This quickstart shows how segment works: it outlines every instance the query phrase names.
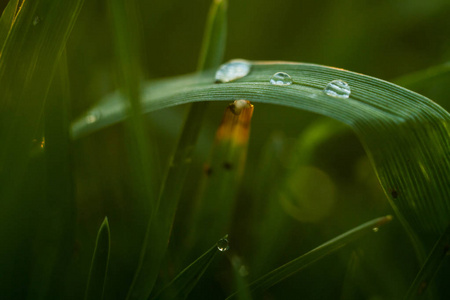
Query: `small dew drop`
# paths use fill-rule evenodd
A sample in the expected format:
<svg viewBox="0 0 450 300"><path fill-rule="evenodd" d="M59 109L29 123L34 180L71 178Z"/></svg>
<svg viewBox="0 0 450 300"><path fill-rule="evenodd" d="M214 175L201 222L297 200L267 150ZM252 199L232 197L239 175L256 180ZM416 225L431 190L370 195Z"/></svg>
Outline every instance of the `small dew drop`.
<svg viewBox="0 0 450 300"><path fill-rule="evenodd" d="M100 114L98 113L89 113L85 118L87 123L90 124L94 123L98 121L100 117Z"/></svg>
<svg viewBox="0 0 450 300"><path fill-rule="evenodd" d="M229 250L229 243L227 239L225 238L221 239L217 242L217 247L219 251L224 252L228 250Z"/></svg>
<svg viewBox="0 0 450 300"><path fill-rule="evenodd" d="M236 80L244 77L249 73L251 68L251 64L244 60L234 60L230 62L222 65L217 71L215 75L215 79L217 83L224 83Z"/></svg>
<svg viewBox="0 0 450 300"><path fill-rule="evenodd" d="M35 26L41 22L41 18L39 16L35 16L34 20L33 18L33 24L32 22L33 26Z"/></svg>
<svg viewBox="0 0 450 300"><path fill-rule="evenodd" d="M274 85L279 85L283 86L290 85L293 83L292 79L289 74L282 72L277 72L272 77L271 76L270 83Z"/></svg>
<svg viewBox="0 0 450 300"><path fill-rule="evenodd" d="M374 227L372 230L374 231L372 232L378 232L379 230L379 228L378 227Z"/></svg>
<svg viewBox="0 0 450 300"><path fill-rule="evenodd" d="M341 80L334 80L329 83L326 86L324 90L325 94L326 94L330 96L338 98L345 99L349 98L351 91L350 86L345 82Z"/></svg>

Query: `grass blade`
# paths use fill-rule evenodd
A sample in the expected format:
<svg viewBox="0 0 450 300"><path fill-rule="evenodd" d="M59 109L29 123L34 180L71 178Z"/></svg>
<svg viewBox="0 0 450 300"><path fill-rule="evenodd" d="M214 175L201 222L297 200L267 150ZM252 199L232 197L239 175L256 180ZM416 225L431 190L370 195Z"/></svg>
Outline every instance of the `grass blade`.
<svg viewBox="0 0 450 300"><path fill-rule="evenodd" d="M437 273L446 260L448 260L450 255L450 225L438 241L436 243L433 249L430 253L418 274L409 289L407 294L404 299L428 299L429 295L427 295L427 289L430 285L434 277Z"/></svg>
<svg viewBox="0 0 450 300"><path fill-rule="evenodd" d="M18 6L18 0L10 0L7 5L2 14L0 18L0 56L1 54L1 49L2 49L5 42L8 34L13 24L13 23L16 13Z"/></svg>
<svg viewBox="0 0 450 300"><path fill-rule="evenodd" d="M237 98L257 102L277 104L305 110L327 116L347 124L355 131L365 148L391 205L401 221L411 227L418 235L422 243L429 249L446 228L450 213L450 205L447 199L450 192L450 159L448 151L450 144L450 115L440 106L423 96L388 82L364 75L334 68L309 64L274 62L252 62L252 70L248 75L233 82L221 84L210 84L213 73L208 72L150 83L143 92L144 111L150 111L184 103L206 101L212 98L218 101L229 101ZM328 83L337 78L342 79L350 85L352 91L349 99L340 99L326 95L323 90ZM108 121L115 122L123 118L123 110L113 98L100 103L93 111L101 111L108 115ZM281 71L288 72L295 82L288 86L270 85L269 80L274 73ZM89 131L88 126L81 121L75 123L73 129L79 133Z"/></svg>
<svg viewBox="0 0 450 300"><path fill-rule="evenodd" d="M421 86L432 80L436 79L438 77L444 76L450 73L450 62L446 62L446 63L438 65L422 70L405 75L400 77L393 80L398 85L406 87L414 87Z"/></svg>
<svg viewBox="0 0 450 300"><path fill-rule="evenodd" d="M139 266L134 278L127 297L129 299L146 299L152 290L157 274L160 262L166 250L168 240L176 209L182 188L188 169L189 164L200 130L201 124L206 108L206 103L198 103L190 107L182 132L173 156L172 156L168 171L165 177L158 203L158 210L154 219L150 220L148 226ZM211 8L199 62L199 69L214 67L219 64L223 56L226 34L226 8L227 0L222 1L214 1ZM155 245L150 245L148 241L152 241Z"/></svg>
<svg viewBox="0 0 450 300"><path fill-rule="evenodd" d="M191 231L193 235L192 240L188 242L194 247L194 253L206 243L213 238L230 230L237 192L240 185L245 165L252 116L254 107L247 100L236 100L226 108L222 121L216 133L214 145L212 150L210 164L206 170L202 187L198 201L197 211L193 213L196 221L195 228Z"/></svg>
<svg viewBox="0 0 450 300"><path fill-rule="evenodd" d="M305 254L274 270L249 284L250 291L263 290L268 288L287 278L297 272L303 269L313 263L345 246L354 240L374 231L373 228L378 228L391 220L392 216L387 216L375 219L361 225L327 242ZM240 292L239 292L233 294L226 299L232 299Z"/></svg>
<svg viewBox="0 0 450 300"><path fill-rule="evenodd" d="M234 283L236 290L240 291L236 294L237 299L240 300L250 300L252 299L250 289L249 291L248 285L244 277L247 276L246 271L246 267L242 263L241 259L237 256L233 256L231 259L231 263L233 268L233 271Z"/></svg>
<svg viewBox="0 0 450 300"><path fill-rule="evenodd" d="M282 162L282 158L286 157L288 152L288 145L287 138L278 132L269 138L265 146L261 150L261 154L258 160L258 169L251 183L252 186L254 201L252 212L253 225L252 232L255 237L255 249L259 250L254 252L250 259L250 264L253 276L260 276L270 270L276 265L274 261L279 255L283 255L288 238L292 228L289 225L289 217L285 212L280 204L279 197L282 181L280 178L285 175L286 170Z"/></svg>
<svg viewBox="0 0 450 300"><path fill-rule="evenodd" d="M37 230L34 240L34 250L33 271L31 278L29 299L36 299L61 298L59 294L67 267L70 260L73 248L76 219L75 215L76 207L74 194L73 169L71 150L69 105L70 106L68 74L65 52L62 57L46 102L44 115L45 121L45 139L41 143L41 147L44 148L46 172L46 199L39 206L39 221L36 226Z"/></svg>
<svg viewBox="0 0 450 300"><path fill-rule="evenodd" d="M189 294L196 285L204 273L211 263L218 251L219 251L216 244L197 259L182 271L160 292L154 297L151 298L155 300L177 299L181 300L187 298ZM226 235L223 239L227 239Z"/></svg>
<svg viewBox="0 0 450 300"><path fill-rule="evenodd" d="M138 200L135 205L143 222L148 222L147 232L140 246L141 250L135 273L128 291L127 299L146 299L150 293L159 268L160 261L157 249L166 245L164 241L157 239L148 239L148 232L152 223L158 214L158 195L159 179L155 153L157 149L149 141L141 112L140 86L141 74L139 59L137 55L140 38L139 31L140 10L137 1L127 1L115 0L110 2L110 8L115 34L115 44L119 63L118 68L119 77L122 83L121 91L127 100L126 104L130 117L127 124L128 149L132 175L134 184L133 189Z"/></svg>
<svg viewBox="0 0 450 300"><path fill-rule="evenodd" d="M0 250L0 259L1 273L10 275L1 277L0 284L6 298L9 290L25 277L23 273L28 272L29 265L21 270L15 266L17 262L10 259L25 248L29 249L31 245L22 245L30 241L23 238L34 230L36 214L30 213L30 218L24 213L34 206L35 198L31 197L19 200L19 195L24 189L22 183L27 171L30 150L33 146L33 142L44 108L45 101L52 79L68 38L83 4L82 0L57 1L47 0L38 0L34 1L24 1L20 11L16 18L3 47L0 60L0 134L2 145L0 152L0 217L0 239L3 245ZM37 15L43 20L33 27L33 21ZM24 256L21 261L27 261Z"/></svg>
<svg viewBox="0 0 450 300"><path fill-rule="evenodd" d="M109 260L110 250L110 230L108 220L106 216L98 231L95 247L93 254L92 261L89 273L85 296L84 300L96 300L103 299L104 292Z"/></svg>

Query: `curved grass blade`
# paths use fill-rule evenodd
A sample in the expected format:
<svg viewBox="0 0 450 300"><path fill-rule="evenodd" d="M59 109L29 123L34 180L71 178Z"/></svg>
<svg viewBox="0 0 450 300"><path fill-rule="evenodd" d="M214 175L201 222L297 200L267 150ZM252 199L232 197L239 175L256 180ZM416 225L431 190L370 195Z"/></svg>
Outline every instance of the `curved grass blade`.
<svg viewBox="0 0 450 300"><path fill-rule="evenodd" d="M2 50L0 61L0 137L2 144L0 151L0 217L0 239L2 243L0 250L0 273L9 275L0 277L0 284L3 296L7 297L9 291L28 275L29 263L23 270L17 267L17 261L11 260L19 251L30 249L29 240L24 238L32 231L35 225L37 214L30 213L29 219L24 212L29 212L36 200L32 197L24 198L19 198L20 192L27 188L21 185L26 174L33 142L44 108L45 101L52 79L69 36L82 6L83 0L56 1L50 0L36 0L34 1L24 1L11 29ZM33 27L33 21L38 14L43 21ZM27 257L22 257L21 261L26 261ZM19 289L24 290L22 285Z"/></svg>
<svg viewBox="0 0 450 300"><path fill-rule="evenodd" d="M85 296L84 300L96 300L103 299L104 292L107 273L109 261L110 249L110 230L108 220L106 216L98 231L96 242L89 273Z"/></svg>
<svg viewBox="0 0 450 300"><path fill-rule="evenodd" d="M163 300L176 299L181 300L187 298L189 294L196 285L213 260L218 251L219 251L216 244L197 259L182 271L164 288L155 296L151 298L154 300ZM226 239L227 235L223 238Z"/></svg>
<svg viewBox="0 0 450 300"><path fill-rule="evenodd" d="M414 281L410 287L404 299L428 299L429 295L427 295L427 289L430 285L434 277L437 273L446 260L448 260L450 256L450 225L438 241L436 243L433 249L430 253L421 269L417 275Z"/></svg>
<svg viewBox="0 0 450 300"><path fill-rule="evenodd" d="M4 10L0 18L0 57L1 55L1 51L6 40L8 34L13 24L16 13L18 6L19 0L10 0Z"/></svg>
<svg viewBox="0 0 450 300"><path fill-rule="evenodd" d="M128 294L127 299L146 299L152 290L159 269L159 265L166 250L177 205L192 156L195 145L200 131L201 123L207 107L206 103L198 103L191 105L178 142L174 153L171 159L168 170L163 183L157 206L157 212L153 219L149 221L140 260L139 265ZM213 2L208 19L202 49L202 53L199 60L199 69L215 67L221 62L224 50L226 35L226 16L227 0ZM148 241L153 241L151 246Z"/></svg>
<svg viewBox="0 0 450 300"><path fill-rule="evenodd" d="M233 82L220 84L211 84L213 73L209 72L149 83L143 92L144 111L151 111L179 104L209 100L226 101L237 99L288 106L313 112L330 117L347 124L354 130L364 145L391 205L402 222L412 228L427 247L432 246L445 229L450 215L450 204L447 200L450 195L450 115L440 106L423 96L388 82L364 75L334 68L309 64L276 62L253 62L250 74ZM91 111L99 111L106 114L108 122L117 122L124 118L121 100L116 96L110 96ZM347 100L326 95L323 90L328 83L338 78L346 82L351 86L351 95ZM293 84L288 86L270 85L269 80L273 74L280 71L287 72L293 79ZM81 119L73 125L74 136L98 128L91 128Z"/></svg>
<svg viewBox="0 0 450 300"><path fill-rule="evenodd" d="M324 257L338 250L353 241L369 233L374 232L373 228L378 228L392 220L392 216L387 216L375 219L361 225L327 242L305 254L270 272L249 284L249 288L251 292L258 290L264 290L276 284ZM239 291L226 298L228 299L232 299L236 297Z"/></svg>
<svg viewBox="0 0 450 300"><path fill-rule="evenodd" d="M73 250L76 218L75 214L76 208L74 190L70 133L69 135L70 121L70 105L68 73L66 55L64 51L53 82L52 87L47 98L44 114L45 122L45 139L40 144L41 149L44 149L46 178L46 200L40 203L39 220L36 225L36 231L33 243L34 258L32 263L33 269L31 276L28 299L54 299L61 298L60 292L64 281L67 269Z"/></svg>

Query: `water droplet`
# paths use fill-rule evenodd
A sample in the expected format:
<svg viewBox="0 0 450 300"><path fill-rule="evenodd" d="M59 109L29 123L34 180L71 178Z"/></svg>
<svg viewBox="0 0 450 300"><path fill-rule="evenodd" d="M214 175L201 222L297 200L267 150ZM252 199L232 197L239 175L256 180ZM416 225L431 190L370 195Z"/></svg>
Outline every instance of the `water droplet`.
<svg viewBox="0 0 450 300"><path fill-rule="evenodd" d="M378 227L374 227L372 230L374 231L372 232L378 232L379 230L379 228Z"/></svg>
<svg viewBox="0 0 450 300"><path fill-rule="evenodd" d="M332 96L338 98L346 99L350 97L351 91L350 86L345 82L341 80L334 80L327 84L327 85L324 90L324 91L327 95Z"/></svg>
<svg viewBox="0 0 450 300"><path fill-rule="evenodd" d="M85 118L87 123L91 124L94 123L99 120L100 116L100 114L96 112L92 113L89 113Z"/></svg>
<svg viewBox="0 0 450 300"><path fill-rule="evenodd" d="M41 18L39 16L35 16L34 20L33 18L33 24L32 22L33 26L35 26L41 22Z"/></svg>
<svg viewBox="0 0 450 300"><path fill-rule="evenodd" d="M218 250L224 252L228 250L229 248L229 243L227 239L226 238L222 238L224 239L220 239L217 243L217 246Z"/></svg>
<svg viewBox="0 0 450 300"><path fill-rule="evenodd" d="M271 77L270 82L271 84L276 85L281 85L283 86L287 85L291 85L293 81L289 74L282 72L277 72Z"/></svg>
<svg viewBox="0 0 450 300"><path fill-rule="evenodd" d="M244 77L249 73L251 68L251 64L244 60L234 60L230 62L222 65L221 65L217 72L216 71L215 78L216 82L226 83Z"/></svg>

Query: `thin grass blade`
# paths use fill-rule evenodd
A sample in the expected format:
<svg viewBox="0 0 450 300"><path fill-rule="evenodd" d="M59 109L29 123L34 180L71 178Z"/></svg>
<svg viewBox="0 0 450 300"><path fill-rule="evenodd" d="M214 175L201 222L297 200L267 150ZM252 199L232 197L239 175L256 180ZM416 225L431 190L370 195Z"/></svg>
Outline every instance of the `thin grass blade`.
<svg viewBox="0 0 450 300"><path fill-rule="evenodd" d="M152 290L156 278L160 263L166 250L175 213L179 198L192 156L193 151L199 134L201 125L206 109L206 103L197 103L190 107L183 129L170 163L168 171L165 177L157 206L157 212L154 219L150 219L145 238L145 243L143 248L139 265L127 297L129 299L146 299ZM222 1L213 1L208 19L202 48L202 52L199 61L199 69L215 67L219 64L222 59L224 50L226 35L226 8L227 0Z"/></svg>
<svg viewBox="0 0 450 300"><path fill-rule="evenodd" d="M378 228L392 220L392 216L387 216L375 219L361 225L327 242L305 254L270 272L249 284L249 288L252 293L258 290L265 290L276 284L324 257L333 253L356 239L361 238L361 237L374 232L374 228ZM238 295L239 291L238 291L226 299L232 299Z"/></svg>
<svg viewBox="0 0 450 300"><path fill-rule="evenodd" d="M445 261L449 259L450 255L450 225L438 241L436 243L433 249L428 256L426 260L409 289L407 294L404 299L428 299L429 296L427 288L431 285L433 279Z"/></svg>
<svg viewBox="0 0 450 300"><path fill-rule="evenodd" d="M181 300L187 298L189 294L196 285L207 269L213 260L219 250L218 249L216 244L197 259L182 271L162 290L156 295L151 299L156 300L161 300L176 299ZM226 239L227 235L223 238Z"/></svg>
<svg viewBox="0 0 450 300"><path fill-rule="evenodd" d="M248 274L246 267L242 262L241 258L237 256L233 256L230 260L231 263L233 268L233 273L234 283L235 289L239 291L236 295L237 300L250 300L252 299L250 289L249 291L248 284L245 278Z"/></svg>
<svg viewBox="0 0 450 300"><path fill-rule="evenodd" d="M260 157L258 160L258 170L251 182L254 192L251 196L255 199L252 204L252 233L255 237L254 240L256 250L250 258L250 264L253 275L258 277L270 270L274 267L276 258L284 252L284 247L287 242L291 227L289 225L288 216L280 205L279 194L281 187L281 180L278 180L285 174L286 170L281 160L288 155L288 145L287 138L283 135L279 133L275 133L270 137L261 151Z"/></svg>
<svg viewBox="0 0 450 300"><path fill-rule="evenodd" d="M99 300L103 299L108 268L110 252L110 230L108 220L106 216L98 231L95 247L93 254L91 265L89 273L85 296L84 300Z"/></svg>
<svg viewBox="0 0 450 300"><path fill-rule="evenodd" d="M31 248L30 241L25 239L35 228L37 215L30 212L35 203L33 197L19 199L19 194L28 187L22 186L29 165L30 153L38 126L41 121L46 97L56 69L68 38L83 4L83 0L56 1L48 0L38 0L34 1L24 1L5 42L0 59L0 128L0 138L2 145L0 152L0 224L0 239L3 245L0 249L0 272L9 276L1 276L0 285L4 296L8 297L8 291L28 274L29 263L23 270L16 267L17 261L10 260L20 251L25 255L21 260L26 262L26 252ZM33 21L37 15L43 20L39 24L33 25Z"/></svg>
<svg viewBox="0 0 450 300"><path fill-rule="evenodd" d="M39 141L40 147L44 150L46 178L46 194L45 201L39 204L38 220L34 241L34 248L33 271L31 277L29 299L38 299L61 298L60 294L69 262L73 251L76 217L76 208L74 192L73 171L70 131L70 103L68 73L65 51L59 65L50 91L47 97L44 114L45 124L45 139Z"/></svg>
<svg viewBox="0 0 450 300"><path fill-rule="evenodd" d="M18 6L19 0L10 0L4 10L0 18L0 57L1 55L1 51L6 40L8 34L13 24Z"/></svg>
<svg viewBox="0 0 450 300"><path fill-rule="evenodd" d="M411 88L421 86L427 83L432 80L434 80L439 77L445 76L450 74L450 61L442 64L430 67L424 70L419 70L419 71L404 75L400 77L393 80L396 84L404 87Z"/></svg>

